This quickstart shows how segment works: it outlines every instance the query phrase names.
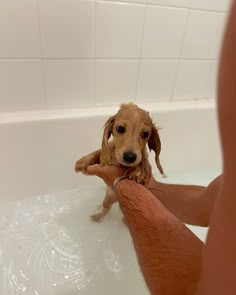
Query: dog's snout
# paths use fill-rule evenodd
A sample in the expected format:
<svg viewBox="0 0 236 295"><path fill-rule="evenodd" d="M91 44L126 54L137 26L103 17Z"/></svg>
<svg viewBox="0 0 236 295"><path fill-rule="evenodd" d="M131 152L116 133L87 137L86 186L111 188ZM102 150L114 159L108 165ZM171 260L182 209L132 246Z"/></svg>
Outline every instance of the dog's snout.
<svg viewBox="0 0 236 295"><path fill-rule="evenodd" d="M135 162L135 161L137 157L137 155L135 153L131 152L124 152L123 157L124 161L128 163L131 163Z"/></svg>

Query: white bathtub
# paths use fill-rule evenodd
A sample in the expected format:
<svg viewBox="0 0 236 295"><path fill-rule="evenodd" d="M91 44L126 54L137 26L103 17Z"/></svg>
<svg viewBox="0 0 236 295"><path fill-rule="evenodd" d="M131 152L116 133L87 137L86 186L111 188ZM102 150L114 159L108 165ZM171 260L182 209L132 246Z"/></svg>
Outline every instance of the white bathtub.
<svg viewBox="0 0 236 295"><path fill-rule="evenodd" d="M0 222L0 294L55 295L94 294L148 294L137 264L129 232L122 222L119 210L115 207L102 223L96 224L90 222L88 217L102 201L104 192L102 182L94 177L89 177L74 174L74 165L76 160L85 154L99 147L101 143L102 129L105 120L116 112L117 108L108 108L67 110L5 114L0 116L0 136L1 146L0 161L1 165L0 176L1 181L0 190L1 211ZM221 167L220 153L214 102L198 101L195 102L182 102L167 104L158 104L140 105L150 112L154 120L161 129L160 133L162 144L161 161L168 178L160 181L205 184L220 173ZM205 240L206 230L200 228L190 227L201 239ZM154 174L160 178L154 167Z"/></svg>

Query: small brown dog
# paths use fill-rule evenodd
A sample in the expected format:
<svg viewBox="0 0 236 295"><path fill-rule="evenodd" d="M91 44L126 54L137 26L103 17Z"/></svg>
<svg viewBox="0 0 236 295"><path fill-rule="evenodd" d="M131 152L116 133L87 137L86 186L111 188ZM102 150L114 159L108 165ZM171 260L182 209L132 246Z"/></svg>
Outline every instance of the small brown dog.
<svg viewBox="0 0 236 295"><path fill-rule="evenodd" d="M125 175L129 176L134 179L139 183L145 185L150 175L150 166L146 146L148 144L149 149L154 151L156 164L161 174L164 176L163 170L159 160L159 156L161 149L161 144L157 129L149 115L149 113L132 103L127 104L122 104L117 114L109 118L105 124L102 143L102 148L81 158L81 159L76 162L75 171L77 172L85 170L87 166L94 164L99 164L103 165L110 164L118 164L127 167ZM92 221L100 221L110 209L113 203L114 197L114 193L111 187L108 186L101 210L97 213L91 216ZM109 143L108 140L112 134L114 139Z"/></svg>

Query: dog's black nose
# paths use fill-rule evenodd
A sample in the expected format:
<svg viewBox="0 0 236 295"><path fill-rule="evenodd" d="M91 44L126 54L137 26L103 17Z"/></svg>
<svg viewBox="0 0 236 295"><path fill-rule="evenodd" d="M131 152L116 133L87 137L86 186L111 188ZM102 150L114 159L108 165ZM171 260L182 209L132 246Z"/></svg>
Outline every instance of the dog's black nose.
<svg viewBox="0 0 236 295"><path fill-rule="evenodd" d="M135 153L131 152L124 152L123 157L123 158L127 163L131 163L135 162L135 161L137 157L137 155Z"/></svg>

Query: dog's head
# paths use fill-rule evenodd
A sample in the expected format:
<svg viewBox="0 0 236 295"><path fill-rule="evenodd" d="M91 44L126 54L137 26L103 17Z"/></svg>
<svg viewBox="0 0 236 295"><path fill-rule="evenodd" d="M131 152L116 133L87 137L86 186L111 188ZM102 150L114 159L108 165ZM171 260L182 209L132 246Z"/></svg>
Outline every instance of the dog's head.
<svg viewBox="0 0 236 295"><path fill-rule="evenodd" d="M101 159L101 164L106 165L111 159L111 155L108 143L108 139L112 134L114 144L116 160L122 165L128 167L137 166L141 162L146 149L146 145L156 153L156 163L159 170L163 175L163 171L159 161L159 156L161 149L161 144L158 131L151 118L149 113L132 103L127 104L122 104L117 114L109 118L105 124L102 144Z"/></svg>

